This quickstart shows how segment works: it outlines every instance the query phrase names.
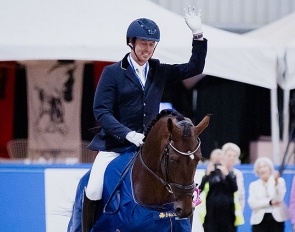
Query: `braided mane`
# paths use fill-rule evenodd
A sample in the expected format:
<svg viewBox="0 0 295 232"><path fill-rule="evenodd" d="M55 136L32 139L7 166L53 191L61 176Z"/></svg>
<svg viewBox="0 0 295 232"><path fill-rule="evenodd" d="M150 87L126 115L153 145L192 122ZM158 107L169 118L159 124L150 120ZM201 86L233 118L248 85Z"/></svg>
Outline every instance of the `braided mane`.
<svg viewBox="0 0 295 232"><path fill-rule="evenodd" d="M166 109L162 110L160 113L159 112L156 116L152 121L148 127L147 128L146 132L144 133L145 137L143 140L144 141L145 141L147 136L157 121L163 117L170 115L172 116L176 116L176 119L179 121L185 120L184 116L177 111L172 109Z"/></svg>

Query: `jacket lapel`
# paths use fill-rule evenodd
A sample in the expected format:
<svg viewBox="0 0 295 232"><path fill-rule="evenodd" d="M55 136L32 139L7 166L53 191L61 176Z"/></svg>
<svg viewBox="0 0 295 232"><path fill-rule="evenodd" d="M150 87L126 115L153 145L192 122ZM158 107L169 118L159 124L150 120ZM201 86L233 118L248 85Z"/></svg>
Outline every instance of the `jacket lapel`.
<svg viewBox="0 0 295 232"><path fill-rule="evenodd" d="M151 85L153 78L153 74L152 76L153 71L153 67L152 69L151 65L148 73L147 78L144 89L145 89L146 93L147 92Z"/></svg>
<svg viewBox="0 0 295 232"><path fill-rule="evenodd" d="M134 72L127 59L127 58L129 54L129 52L123 59L121 62L121 67L124 71L125 77L127 78L135 84L138 88L142 89L141 83L139 82L138 78Z"/></svg>

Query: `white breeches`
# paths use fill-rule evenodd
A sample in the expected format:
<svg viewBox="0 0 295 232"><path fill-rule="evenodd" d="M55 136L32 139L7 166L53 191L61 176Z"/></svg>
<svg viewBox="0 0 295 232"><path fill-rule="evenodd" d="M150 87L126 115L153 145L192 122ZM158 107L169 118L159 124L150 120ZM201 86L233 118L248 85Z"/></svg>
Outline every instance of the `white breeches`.
<svg viewBox="0 0 295 232"><path fill-rule="evenodd" d="M93 200L100 200L102 197L103 187L104 175L106 168L111 161L115 158L121 154L113 152L108 152L100 151L97 155L95 160L91 169L90 175L88 183L86 190L86 195L88 199Z"/></svg>

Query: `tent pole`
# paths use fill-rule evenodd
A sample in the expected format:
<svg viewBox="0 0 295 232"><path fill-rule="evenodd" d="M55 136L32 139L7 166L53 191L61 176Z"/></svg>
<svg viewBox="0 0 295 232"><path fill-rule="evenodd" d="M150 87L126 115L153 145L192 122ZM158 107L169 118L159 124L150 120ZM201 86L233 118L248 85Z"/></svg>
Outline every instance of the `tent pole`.
<svg viewBox="0 0 295 232"><path fill-rule="evenodd" d="M271 129L273 152L273 161L275 165L279 165L279 127L278 123L279 123L278 117L277 100L277 89L275 88L276 89L271 89Z"/></svg>
<svg viewBox="0 0 295 232"><path fill-rule="evenodd" d="M286 147L288 142L290 138L289 137L289 127L290 123L289 116L289 108L290 90L288 89L284 89L283 106L283 145L284 149Z"/></svg>

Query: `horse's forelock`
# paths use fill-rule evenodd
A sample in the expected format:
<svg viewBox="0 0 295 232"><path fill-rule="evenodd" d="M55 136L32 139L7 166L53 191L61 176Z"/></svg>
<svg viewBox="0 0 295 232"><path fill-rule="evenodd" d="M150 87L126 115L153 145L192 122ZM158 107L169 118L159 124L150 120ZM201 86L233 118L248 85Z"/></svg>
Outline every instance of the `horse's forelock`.
<svg viewBox="0 0 295 232"><path fill-rule="evenodd" d="M168 109L164 109L158 114L156 116L152 121L148 127L145 133L145 137L143 141L145 141L150 131L156 123L158 121L162 118L170 115L176 118L177 121L182 122L184 122L180 124L183 126L183 131L182 135L184 139L187 139L191 137L192 136L191 129L192 124L188 121L186 120L184 116L175 110Z"/></svg>
<svg viewBox="0 0 295 232"><path fill-rule="evenodd" d="M157 121L158 121L162 118L169 115L174 116L175 116L178 121L180 121L185 119L180 113L175 110L169 109L165 109L163 110L159 113L156 116L152 121L148 127L147 128L147 129L144 134L145 136L145 137L143 141L145 141L147 136Z"/></svg>
<svg viewBox="0 0 295 232"><path fill-rule="evenodd" d="M183 138L186 139L190 138L192 135L191 129L192 125L191 123L185 121L183 124L184 128L183 129Z"/></svg>

